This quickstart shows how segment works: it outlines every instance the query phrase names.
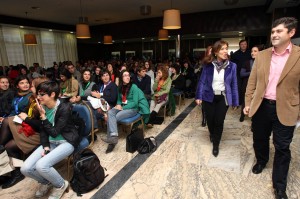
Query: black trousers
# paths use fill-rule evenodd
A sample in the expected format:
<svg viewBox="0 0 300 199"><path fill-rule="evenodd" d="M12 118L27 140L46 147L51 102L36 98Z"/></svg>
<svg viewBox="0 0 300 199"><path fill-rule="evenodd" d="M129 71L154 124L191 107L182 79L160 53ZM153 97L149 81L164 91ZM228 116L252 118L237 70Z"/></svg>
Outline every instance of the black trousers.
<svg viewBox="0 0 300 199"><path fill-rule="evenodd" d="M291 157L291 153L289 148L292 141L295 126L286 126L281 124L277 116L276 108L276 104L272 104L267 100L264 99L261 105L257 111L252 118L253 145L257 162L257 163L261 164L266 165L269 159L269 140L272 131L273 133L273 142L275 149L275 153L273 165L273 171L272 176L273 186L275 189L286 190L287 182L287 178Z"/></svg>
<svg viewBox="0 0 300 199"><path fill-rule="evenodd" d="M204 101L203 102L203 106L205 114L206 114L207 124L209 131L211 138L212 136L213 141L213 145L218 146L220 142L223 130L226 113L228 109L228 106L226 106L225 99L223 95L215 95L212 103Z"/></svg>

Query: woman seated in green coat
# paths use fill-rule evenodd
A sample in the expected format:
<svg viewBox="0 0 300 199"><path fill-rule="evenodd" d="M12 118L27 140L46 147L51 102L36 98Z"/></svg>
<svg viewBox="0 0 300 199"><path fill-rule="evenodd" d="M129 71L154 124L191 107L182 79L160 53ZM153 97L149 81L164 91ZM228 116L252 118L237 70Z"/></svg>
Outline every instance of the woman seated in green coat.
<svg viewBox="0 0 300 199"><path fill-rule="evenodd" d="M118 90L118 96L117 105L113 108L108 111L107 134L107 138L102 138L103 141L109 144L106 153L112 152L115 146L118 142L118 135L117 122L123 120L123 119L132 117L139 113L143 115L148 115L150 112L148 103L143 93L136 85L131 83L130 73L125 70L120 73L120 82Z"/></svg>

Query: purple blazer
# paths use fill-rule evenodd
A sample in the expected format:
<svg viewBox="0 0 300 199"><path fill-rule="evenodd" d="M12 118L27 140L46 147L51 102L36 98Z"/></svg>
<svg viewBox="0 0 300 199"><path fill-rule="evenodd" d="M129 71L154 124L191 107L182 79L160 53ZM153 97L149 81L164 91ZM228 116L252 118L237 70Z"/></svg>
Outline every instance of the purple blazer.
<svg viewBox="0 0 300 199"><path fill-rule="evenodd" d="M195 99L197 99L209 102L213 102L214 96L214 94L212 86L214 71L214 66L211 62L210 64L204 66L203 69L201 76L198 83ZM226 98L229 106L239 106L238 86L237 86L236 65L236 64L230 61L228 66L225 69L224 77Z"/></svg>

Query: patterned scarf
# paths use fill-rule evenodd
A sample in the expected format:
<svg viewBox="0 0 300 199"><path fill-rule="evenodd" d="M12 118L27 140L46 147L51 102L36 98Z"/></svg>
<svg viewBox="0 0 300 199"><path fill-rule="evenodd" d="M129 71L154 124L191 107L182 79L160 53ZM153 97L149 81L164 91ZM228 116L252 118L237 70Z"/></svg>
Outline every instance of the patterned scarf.
<svg viewBox="0 0 300 199"><path fill-rule="evenodd" d="M227 60L219 62L217 60L213 60L215 61L212 61L212 64L217 68L215 69L219 72L218 73L223 69L224 69L229 65L229 61Z"/></svg>

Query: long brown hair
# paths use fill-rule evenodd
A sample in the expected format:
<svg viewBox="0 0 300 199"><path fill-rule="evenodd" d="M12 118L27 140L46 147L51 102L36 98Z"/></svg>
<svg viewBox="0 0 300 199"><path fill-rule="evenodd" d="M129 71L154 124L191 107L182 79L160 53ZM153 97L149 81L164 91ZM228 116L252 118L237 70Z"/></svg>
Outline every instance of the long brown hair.
<svg viewBox="0 0 300 199"><path fill-rule="evenodd" d="M205 57L203 61L205 63L203 64L208 64L212 62L215 58L215 53L219 52L222 47L222 46L227 45L227 47L229 46L228 42L223 40L218 40L220 41L216 41L212 47L212 49L211 54Z"/></svg>
<svg viewBox="0 0 300 199"><path fill-rule="evenodd" d="M163 65L159 65L157 69L157 72L159 69L162 73L162 80L164 80L165 81L168 77L169 76L168 69L166 66L167 65L161 64Z"/></svg>

